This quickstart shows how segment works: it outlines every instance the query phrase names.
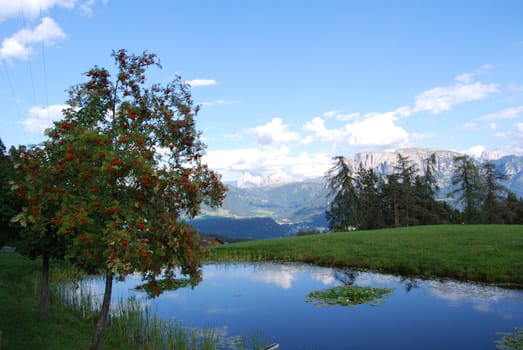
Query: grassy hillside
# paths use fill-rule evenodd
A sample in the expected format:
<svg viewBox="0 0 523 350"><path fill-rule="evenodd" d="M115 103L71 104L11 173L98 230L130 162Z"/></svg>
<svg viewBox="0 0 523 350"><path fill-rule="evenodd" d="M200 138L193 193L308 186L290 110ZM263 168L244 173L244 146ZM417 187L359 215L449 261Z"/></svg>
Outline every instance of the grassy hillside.
<svg viewBox="0 0 523 350"><path fill-rule="evenodd" d="M259 261L264 260L295 261L327 266L339 266L366 269L397 274L429 277L434 276L508 285L521 288L523 284L523 225L440 225L438 226L424 226L368 231L345 232L237 243L213 248L211 259L215 261Z"/></svg>
<svg viewBox="0 0 523 350"><path fill-rule="evenodd" d="M48 316L45 321L37 321L38 305L38 289L37 285L40 266L40 262L30 260L15 253L0 252L0 329L3 333L0 348L5 350L16 349L61 349L65 350L88 349L95 329L94 321L89 321L82 318L77 314L62 305L50 302ZM109 331L105 331L102 343L102 349L138 349Z"/></svg>

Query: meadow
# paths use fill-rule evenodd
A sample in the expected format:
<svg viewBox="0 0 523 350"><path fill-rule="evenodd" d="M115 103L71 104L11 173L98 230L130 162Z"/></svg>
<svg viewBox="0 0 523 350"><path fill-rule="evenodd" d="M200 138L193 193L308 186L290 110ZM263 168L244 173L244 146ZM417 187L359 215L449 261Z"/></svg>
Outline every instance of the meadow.
<svg viewBox="0 0 523 350"><path fill-rule="evenodd" d="M421 226L363 231L340 232L245 242L218 246L213 248L209 259L216 262L237 261L287 261L308 263L322 266L354 268L401 275L429 278L436 277L490 283L510 287L523 288L523 225L438 225L436 226Z"/></svg>
<svg viewBox="0 0 523 350"><path fill-rule="evenodd" d="M81 314L74 312L65 305L51 298L47 319L39 322L37 318L38 310L38 282L40 278L40 261L30 260L15 253L9 253L1 252L0 257L0 329L2 333L2 349L8 350L13 349L89 349L95 325L92 319L83 318ZM122 337L110 332L105 332L103 340L103 348L119 350L139 348L131 346ZM56 279L62 267L55 265L52 273Z"/></svg>

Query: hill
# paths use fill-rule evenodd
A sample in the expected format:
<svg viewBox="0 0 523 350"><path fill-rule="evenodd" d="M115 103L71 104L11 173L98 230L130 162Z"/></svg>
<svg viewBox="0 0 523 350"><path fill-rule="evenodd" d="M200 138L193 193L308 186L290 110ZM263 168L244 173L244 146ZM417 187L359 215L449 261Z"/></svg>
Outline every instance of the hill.
<svg viewBox="0 0 523 350"><path fill-rule="evenodd" d="M233 220L251 218L271 218L277 225L272 227L281 237L301 231L314 230L325 230L327 226L325 212L328 206L327 189L323 178L318 178L305 181L282 184L267 185L259 187L241 187L230 185L222 208L215 210L204 208L201 218L205 219L205 229L212 233L223 232L227 237L227 233L221 228L222 224L234 231L235 236L266 238L275 237L273 233L265 233L255 225L259 225L257 221L244 221L233 225ZM435 174L440 190L437 197L452 204L452 200L447 194L452 191L451 180L454 171L453 158L463 154L452 151L421 148L410 148L389 152L364 152L356 154L353 158L347 157L348 164L356 171L361 163L365 169L373 168L379 176L392 173L398 158L398 154L409 158L420 172L425 166L425 161L433 152L436 156ZM523 197L523 156L510 155L501 157L497 159L491 159L492 155L485 154L476 160L478 165L487 160L492 161L500 171L509 177L503 184L519 197ZM219 221L227 217L229 221Z"/></svg>

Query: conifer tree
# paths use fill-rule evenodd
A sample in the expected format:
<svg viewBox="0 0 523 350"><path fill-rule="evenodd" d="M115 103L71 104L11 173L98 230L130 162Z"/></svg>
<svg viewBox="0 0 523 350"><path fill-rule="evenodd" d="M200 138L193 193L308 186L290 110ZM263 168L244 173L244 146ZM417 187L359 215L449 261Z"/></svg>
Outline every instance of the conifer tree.
<svg viewBox="0 0 523 350"><path fill-rule="evenodd" d="M479 217L481 205L481 199L483 196L483 188L480 174L478 168L468 156L465 155L459 156L453 158L454 166L454 173L451 181L452 185L456 187L450 194L457 200L458 204L463 205L463 216L465 223L475 223L479 222Z"/></svg>
<svg viewBox="0 0 523 350"><path fill-rule="evenodd" d="M331 230L339 230L346 231L358 227L360 214L360 210L359 201L356 192L356 178L354 177L351 169L343 156L338 156L333 158L335 163L326 176L327 184L329 189L328 196L330 200L329 210L325 213Z"/></svg>

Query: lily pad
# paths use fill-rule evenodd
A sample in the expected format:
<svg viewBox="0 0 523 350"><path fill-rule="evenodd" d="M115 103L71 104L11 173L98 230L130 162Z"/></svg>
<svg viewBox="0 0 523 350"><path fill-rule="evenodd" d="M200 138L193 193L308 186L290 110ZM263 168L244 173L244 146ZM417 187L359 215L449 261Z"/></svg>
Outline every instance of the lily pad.
<svg viewBox="0 0 523 350"><path fill-rule="evenodd" d="M498 333L503 336L503 337L496 342L497 349L508 350L516 350L523 349L523 327L518 327L515 332L511 333Z"/></svg>
<svg viewBox="0 0 523 350"><path fill-rule="evenodd" d="M314 303L319 306L330 306L334 305L345 306L355 306L361 304L368 304L374 306L382 305L383 301L382 298L391 294L393 290L386 288L365 287L357 286L337 286L324 290L319 290L309 293L306 302Z"/></svg>

